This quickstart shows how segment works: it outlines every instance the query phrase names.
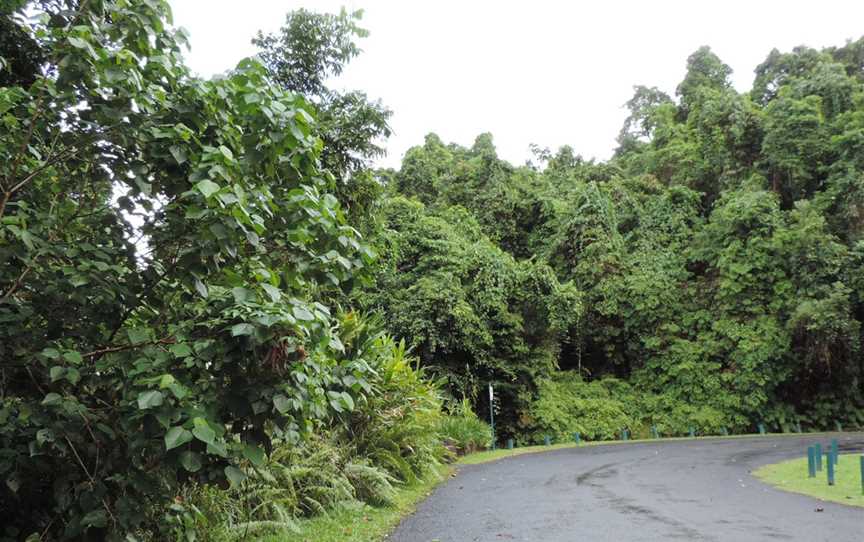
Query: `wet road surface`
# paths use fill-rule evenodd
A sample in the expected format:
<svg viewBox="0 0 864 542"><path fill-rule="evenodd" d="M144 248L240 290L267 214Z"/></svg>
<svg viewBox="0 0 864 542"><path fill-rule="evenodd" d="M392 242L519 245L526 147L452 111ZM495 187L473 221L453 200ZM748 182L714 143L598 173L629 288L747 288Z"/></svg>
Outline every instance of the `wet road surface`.
<svg viewBox="0 0 864 542"><path fill-rule="evenodd" d="M807 446L818 441L827 446L831 438L839 438L841 454L864 451L864 432L797 436L665 441L574 448L512 457L486 464L460 467L458 475L440 486L387 540L391 542L478 542L671 541L801 541L864 542L864 508L826 502L770 488L748 473L760 465L805 455Z"/></svg>

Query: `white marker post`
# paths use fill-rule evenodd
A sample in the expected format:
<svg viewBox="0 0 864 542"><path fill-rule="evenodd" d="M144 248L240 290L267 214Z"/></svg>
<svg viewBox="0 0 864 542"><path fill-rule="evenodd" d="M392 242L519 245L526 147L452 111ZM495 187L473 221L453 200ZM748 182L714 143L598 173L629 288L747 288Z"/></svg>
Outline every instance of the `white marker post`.
<svg viewBox="0 0 864 542"><path fill-rule="evenodd" d="M493 387L490 382L488 387L489 395L490 417L490 423L492 431L492 450L496 449L495 427L494 424L494 398Z"/></svg>

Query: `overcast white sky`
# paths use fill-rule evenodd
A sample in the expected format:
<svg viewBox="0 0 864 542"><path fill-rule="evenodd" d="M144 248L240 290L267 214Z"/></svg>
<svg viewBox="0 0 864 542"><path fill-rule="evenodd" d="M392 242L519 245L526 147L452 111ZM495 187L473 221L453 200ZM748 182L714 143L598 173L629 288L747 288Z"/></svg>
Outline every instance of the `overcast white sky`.
<svg viewBox="0 0 864 542"><path fill-rule="evenodd" d="M634 84L657 86L671 94L682 78L687 56L702 45L709 45L733 70L736 89L749 90L754 70L774 46L784 52L801 43L816 47L841 44L864 34L864 0L781 1L777 0L657 1L524 1L436 0L432 1L228 0L173 0L175 23L190 31L192 50L187 55L191 68L203 76L222 72L255 52L249 41L257 30L275 31L288 11L299 8L336 12L341 7L366 10L362 24L372 35L359 43L364 51L332 86L366 91L372 98L379 98L395 112L391 123L395 133L387 143L388 155L381 164L396 167L407 148L421 143L426 132L436 132L446 141L470 145L478 133L492 132L500 156L520 165L529 157L530 142L554 149L567 143L587 158L607 159L614 148L614 140L627 113L621 106L630 98Z"/></svg>

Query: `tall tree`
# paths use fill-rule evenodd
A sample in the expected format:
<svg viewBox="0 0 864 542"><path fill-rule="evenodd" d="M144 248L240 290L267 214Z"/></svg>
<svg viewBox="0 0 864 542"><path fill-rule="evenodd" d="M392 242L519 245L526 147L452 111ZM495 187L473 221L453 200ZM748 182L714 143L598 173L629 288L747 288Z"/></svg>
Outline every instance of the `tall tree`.
<svg viewBox="0 0 864 542"><path fill-rule="evenodd" d="M328 87L328 80L341 74L350 61L362 51L354 41L369 34L358 25L362 17L362 10L349 13L343 9L339 14L317 13L302 9L289 13L279 32L266 35L260 32L253 42L259 49L259 55L274 81L287 90L300 93L312 100L317 109L317 131L323 142L321 159L325 167L337 177L336 195L355 219L362 220L381 191L381 187L369 170L370 162L385 153L380 143L392 134L388 122L392 112L378 101L372 101L361 91L338 92Z"/></svg>

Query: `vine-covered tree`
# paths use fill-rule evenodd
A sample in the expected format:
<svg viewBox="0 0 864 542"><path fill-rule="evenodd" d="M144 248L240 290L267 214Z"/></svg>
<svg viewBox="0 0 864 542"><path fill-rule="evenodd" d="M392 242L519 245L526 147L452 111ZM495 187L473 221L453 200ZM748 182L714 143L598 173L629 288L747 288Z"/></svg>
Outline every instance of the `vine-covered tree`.
<svg viewBox="0 0 864 542"><path fill-rule="evenodd" d="M817 427L831 427L834 419L864 424L864 373L862 369L860 266L864 141L861 137L864 102L859 41L822 51L801 47L789 53L774 52L757 68L753 91L741 95L730 84L731 69L706 46L688 57L686 74L674 99L655 88L637 86L614 158L604 165L582 160L570 149L537 153L543 167L514 167L497 158L489 136L482 135L471 149L445 144L435 135L406 153L401 170L391 175L390 190L423 203L425 212L446 219L426 232L417 231L418 217L395 229L406 243L422 243L409 263L395 269L399 292L430 292L445 315L467 314L438 298L464 290L464 279L454 282L447 258L435 257L419 272L409 270L434 250L424 238L457 225L472 239L487 238L520 262L552 267L559 281L579 289L584 310L548 353L557 368L576 371L587 381L612 376L626 380L646 398L629 423L660 423L683 433L696 419L706 427L748 428L763 420L789 429L796 420ZM568 434L543 395L570 385L575 398L596 392L583 379L544 375L523 390L530 398L510 406L522 413L523 428L531 435L530 420L545 420L546 429ZM462 375L461 365L483 367L482 357L499 348L462 332L463 326L429 318L443 324L435 329L435 344L480 345L472 355L420 356L431 363L455 362L449 371ZM382 302L395 331L425 349L429 329L411 329L421 296L398 310ZM579 420L585 413L574 413L571 430L588 430ZM471 307L490 293L465 296ZM519 367L527 359L502 361L502 366ZM378 237L388 243L394 233L389 229ZM463 254L454 261L473 262Z"/></svg>

